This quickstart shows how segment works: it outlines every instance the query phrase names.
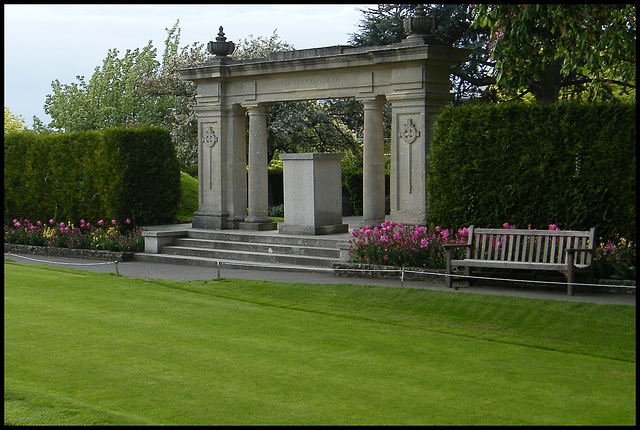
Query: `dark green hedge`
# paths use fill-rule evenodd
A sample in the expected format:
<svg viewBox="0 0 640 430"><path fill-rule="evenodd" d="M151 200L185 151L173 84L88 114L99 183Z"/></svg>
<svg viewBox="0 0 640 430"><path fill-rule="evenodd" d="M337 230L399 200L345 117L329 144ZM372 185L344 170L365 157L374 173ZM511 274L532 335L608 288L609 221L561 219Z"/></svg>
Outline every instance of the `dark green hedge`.
<svg viewBox="0 0 640 430"><path fill-rule="evenodd" d="M636 233L636 111L635 104L598 104L592 105L565 103L550 105L512 103L496 105L471 105L445 109L436 123L429 155L429 172L427 182L429 223L458 227L473 224L485 227L499 227L506 222L525 228L530 224L532 228L545 229L551 224L557 224L561 229L586 230L595 226L600 237L612 237L616 233L634 241Z"/></svg>
<svg viewBox="0 0 640 430"><path fill-rule="evenodd" d="M170 222L174 220L180 197L180 175L179 166L169 133L163 129L152 127L115 128L99 131L38 135L28 131L5 134L4 181L5 200L4 215L5 223L15 218L46 221L51 218L62 221L71 221L77 224L81 218L95 222L100 219L132 220L135 225L150 225Z"/></svg>

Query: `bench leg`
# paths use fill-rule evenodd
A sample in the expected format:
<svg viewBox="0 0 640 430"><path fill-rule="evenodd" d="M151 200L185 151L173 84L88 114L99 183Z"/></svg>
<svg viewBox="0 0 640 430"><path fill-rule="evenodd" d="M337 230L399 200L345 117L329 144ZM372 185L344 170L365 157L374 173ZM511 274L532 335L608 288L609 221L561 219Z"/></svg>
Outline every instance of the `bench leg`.
<svg viewBox="0 0 640 430"><path fill-rule="evenodd" d="M566 273L567 283L567 294L573 296L574 269L574 262L573 253L569 252L567 254L567 269Z"/></svg>

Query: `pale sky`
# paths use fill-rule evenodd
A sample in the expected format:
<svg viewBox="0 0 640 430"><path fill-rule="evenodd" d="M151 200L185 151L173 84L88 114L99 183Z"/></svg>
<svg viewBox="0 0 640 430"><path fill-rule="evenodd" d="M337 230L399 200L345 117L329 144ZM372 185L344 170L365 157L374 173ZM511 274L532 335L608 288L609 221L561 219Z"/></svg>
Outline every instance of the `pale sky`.
<svg viewBox="0 0 640 430"><path fill-rule="evenodd" d="M88 82L96 66L100 66L109 49L118 49L120 59L128 49L143 48L151 39L160 59L167 34L165 28L171 28L179 18L181 31L180 47L198 42L206 44L216 38L219 27L223 26L227 40L235 42L253 37L270 37L276 29L281 41L291 44L296 49L301 49L348 44L351 34L358 31L358 25L364 16L360 10L376 6L372 4L312 4L258 5L244 4L228 5L220 4L206 5L136 4L97 5L5 4L4 9L4 104L13 114L22 116L27 126L32 128L34 114L47 124L52 120L43 110L46 95L51 93L51 82L57 79L63 84L77 83L76 76L83 75Z"/></svg>

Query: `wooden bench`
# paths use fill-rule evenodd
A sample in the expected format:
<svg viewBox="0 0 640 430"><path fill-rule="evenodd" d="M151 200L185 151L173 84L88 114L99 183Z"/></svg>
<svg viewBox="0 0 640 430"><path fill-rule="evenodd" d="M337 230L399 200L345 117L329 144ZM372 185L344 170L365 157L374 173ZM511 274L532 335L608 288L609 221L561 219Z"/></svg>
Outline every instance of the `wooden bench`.
<svg viewBox="0 0 640 430"><path fill-rule="evenodd" d="M457 267L465 267L465 276L471 276L471 267L488 268L556 271L565 275L567 282L567 293L573 295L574 276L578 272L587 272L592 279L592 260L595 249L595 227L588 231L576 231L509 229L477 228L472 225L469 229L468 243L445 245L446 255L447 287L452 287L452 283L456 275L452 275L452 268ZM461 260L453 259L454 250L461 247L466 248L466 257Z"/></svg>

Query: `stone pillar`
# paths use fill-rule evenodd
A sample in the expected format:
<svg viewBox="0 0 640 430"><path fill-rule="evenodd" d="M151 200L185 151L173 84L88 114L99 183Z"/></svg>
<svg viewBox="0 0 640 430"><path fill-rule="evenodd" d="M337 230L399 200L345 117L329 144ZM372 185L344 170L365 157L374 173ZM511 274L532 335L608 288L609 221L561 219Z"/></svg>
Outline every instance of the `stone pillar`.
<svg viewBox="0 0 640 430"><path fill-rule="evenodd" d="M434 122L442 107L452 99L449 94L427 94L418 91L412 98L407 92L396 95L386 95L392 106L391 161L390 172L391 220L397 223L401 221L405 224L426 225L427 197L426 183L428 171L428 156Z"/></svg>
<svg viewBox="0 0 640 430"><path fill-rule="evenodd" d="M199 207L195 214L191 225L195 228L218 229L227 229L226 194L226 182L224 173L227 167L225 136L225 122L223 118L222 110L218 107L201 107L196 109L198 113L198 163Z"/></svg>
<svg viewBox="0 0 640 430"><path fill-rule="evenodd" d="M364 105L364 139L363 162L363 216L365 224L375 225L385 221L385 167L383 125L383 111L384 99L376 98L374 99L362 100Z"/></svg>
<svg viewBox="0 0 640 430"><path fill-rule="evenodd" d="M235 229L239 228L239 224L245 220L247 216L247 167L246 110L239 105L234 105L230 110L227 118L228 126L228 140L227 157L228 159L226 177L226 182L228 190L228 196L226 200L227 210L229 215L227 219L227 228L231 229Z"/></svg>
<svg viewBox="0 0 640 430"><path fill-rule="evenodd" d="M248 184L248 217L239 225L240 229L255 230L273 230L277 228L277 224L273 222L268 215L268 173L266 113L267 106L264 104L255 104L251 105L246 105L249 115L249 161Z"/></svg>

